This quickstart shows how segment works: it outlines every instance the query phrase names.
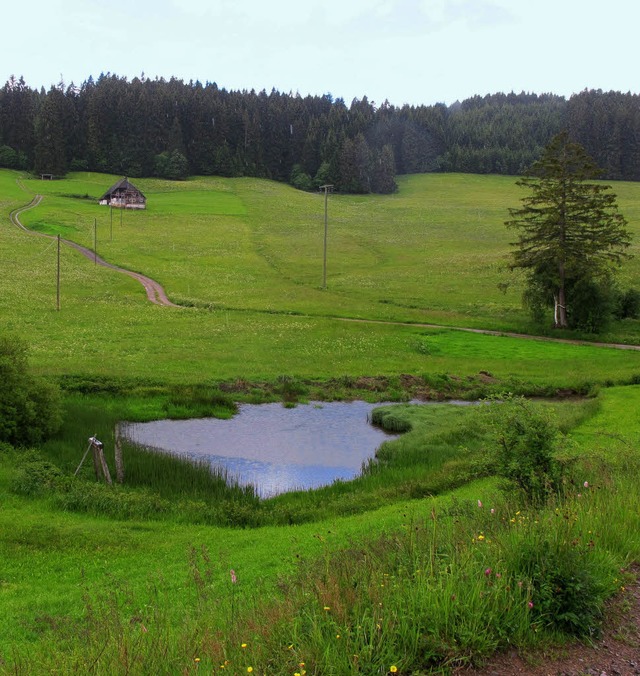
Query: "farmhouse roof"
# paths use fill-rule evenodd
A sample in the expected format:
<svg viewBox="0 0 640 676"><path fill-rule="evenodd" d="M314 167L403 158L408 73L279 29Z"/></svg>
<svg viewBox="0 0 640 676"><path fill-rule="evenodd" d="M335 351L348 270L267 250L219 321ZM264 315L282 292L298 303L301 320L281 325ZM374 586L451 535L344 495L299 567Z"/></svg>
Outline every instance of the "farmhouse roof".
<svg viewBox="0 0 640 676"><path fill-rule="evenodd" d="M138 193L143 197L145 197L143 193L131 183L130 183L126 177L116 182L116 183L103 194L100 200L102 200L108 197L116 191L116 190L123 189L127 192L134 191Z"/></svg>

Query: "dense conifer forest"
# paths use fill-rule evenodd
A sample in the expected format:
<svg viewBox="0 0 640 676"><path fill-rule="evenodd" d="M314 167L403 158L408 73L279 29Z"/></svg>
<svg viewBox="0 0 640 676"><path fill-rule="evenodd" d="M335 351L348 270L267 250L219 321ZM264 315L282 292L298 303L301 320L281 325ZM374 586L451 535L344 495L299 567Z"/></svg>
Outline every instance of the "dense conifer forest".
<svg viewBox="0 0 640 676"><path fill-rule="evenodd" d="M553 94L503 93L475 97L450 105L393 106L386 101L378 105L364 97L348 103L329 94L305 97L273 91L228 91L212 83L188 82L176 79L127 78L108 73L87 80L79 87L60 83L47 91L31 89L23 79L11 78L0 91L0 166L62 176L69 171L88 170L137 177L184 178L189 175L253 176L288 182L301 189L313 189L328 182L344 193L390 193L396 189L395 175L436 171L520 175L539 157L545 144L561 130L567 130L573 140L583 145L609 179L640 180L640 99L637 94L586 90L567 99Z"/></svg>

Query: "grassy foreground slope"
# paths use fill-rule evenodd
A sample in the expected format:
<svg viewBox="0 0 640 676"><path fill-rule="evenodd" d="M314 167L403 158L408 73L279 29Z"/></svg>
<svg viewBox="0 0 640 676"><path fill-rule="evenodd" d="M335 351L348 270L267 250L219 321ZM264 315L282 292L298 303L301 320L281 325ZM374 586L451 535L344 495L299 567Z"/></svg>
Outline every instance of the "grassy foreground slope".
<svg viewBox="0 0 640 676"><path fill-rule="evenodd" d="M446 668L478 659L501 647L544 645L559 638L558 629L548 624L559 616L541 606L546 588L537 575L566 586L566 602L592 630L604 597L624 591L625 568L640 556L638 494L632 483L637 468L638 417L619 415L624 408L638 409L640 387L611 388L600 396L600 405L572 431L579 481L564 501L536 511L500 496L493 479L476 480L446 496L407 500L368 513L297 526L241 530L207 527L177 520L116 520L60 511L54 496L26 497L14 494L17 469L0 453L0 541L0 600L5 620L0 626L0 670L15 673L197 673L199 669L232 673L295 674L304 666L308 674L386 673L395 665L400 673L448 673ZM559 568L544 568L547 560ZM529 563L542 568L527 571Z"/></svg>
<svg viewBox="0 0 640 676"><path fill-rule="evenodd" d="M446 330L337 321L331 317L446 324L523 331L531 328L521 308L518 280L504 269L510 236L503 224L508 206L516 205L521 195L512 178L459 175L426 175L401 177L399 194L388 196L330 196L328 290L321 290L324 204L321 195L302 193L283 185L254 179L198 178L183 182L139 181L150 207L141 213L110 211L95 201L116 177L96 174L73 174L67 180L50 182L21 178L14 172L0 171L0 205L4 214L40 193L46 196L41 205L22 214L21 221L35 231L62 236L93 248L95 238L99 253L110 262L147 274L163 284L171 299L187 306L179 309L150 306L140 285L130 278L96 266L75 251L62 247L62 310L55 311L56 242L21 232L4 217L0 226L0 288L3 329L26 337L31 347L31 362L40 373L142 378L187 383L233 378L272 379L285 373L304 377L412 373L446 373L466 376L485 369L500 378L515 377L566 388L588 380L626 382L640 369L637 353L519 341L503 337L464 335ZM622 182L615 187L632 231L640 231L640 186ZM639 342L638 322L624 322L604 338ZM622 276L626 286L640 278L640 259L626 263ZM497 287L503 282L510 284L505 295Z"/></svg>

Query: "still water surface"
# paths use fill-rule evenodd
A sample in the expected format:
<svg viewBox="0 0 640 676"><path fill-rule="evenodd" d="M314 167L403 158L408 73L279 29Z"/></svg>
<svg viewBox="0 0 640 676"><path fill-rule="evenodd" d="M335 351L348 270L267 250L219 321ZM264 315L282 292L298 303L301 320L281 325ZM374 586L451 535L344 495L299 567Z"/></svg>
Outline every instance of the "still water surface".
<svg viewBox="0 0 640 676"><path fill-rule="evenodd" d="M239 413L229 421L211 418L183 420L163 420L145 423L126 424L121 431L123 435L138 445L195 459L206 459L213 467L222 467L242 485L254 484L259 495L266 497L291 490L313 488L330 484L336 479L349 480L359 475L363 461L373 457L380 443L393 436L370 424L369 417L373 408L383 405L356 401L352 402L312 403L289 409L278 403L239 406Z"/></svg>

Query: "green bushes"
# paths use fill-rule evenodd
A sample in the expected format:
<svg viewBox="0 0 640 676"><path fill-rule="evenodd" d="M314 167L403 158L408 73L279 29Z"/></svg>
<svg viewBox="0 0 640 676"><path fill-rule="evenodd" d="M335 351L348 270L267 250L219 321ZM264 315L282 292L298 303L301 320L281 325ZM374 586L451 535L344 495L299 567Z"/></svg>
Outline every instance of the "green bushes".
<svg viewBox="0 0 640 676"><path fill-rule="evenodd" d="M0 335L0 440L17 446L38 444L58 430L61 424L61 408L59 390L51 384L36 378L29 373L25 345L17 339Z"/></svg>
<svg viewBox="0 0 640 676"><path fill-rule="evenodd" d="M17 473L13 481L12 488L15 493L22 495L42 495L54 489L62 481L63 475L59 468L49 461L41 459L35 452L30 451L18 460L18 468Z"/></svg>
<svg viewBox="0 0 640 676"><path fill-rule="evenodd" d="M507 480L507 485L521 493L526 501L536 504L544 504L551 496L556 495L562 490L563 476L563 467L556 456L562 437L551 410L532 403L521 397L515 397L508 395L504 401L493 400L492 405L481 411L489 429L491 450L497 474Z"/></svg>

